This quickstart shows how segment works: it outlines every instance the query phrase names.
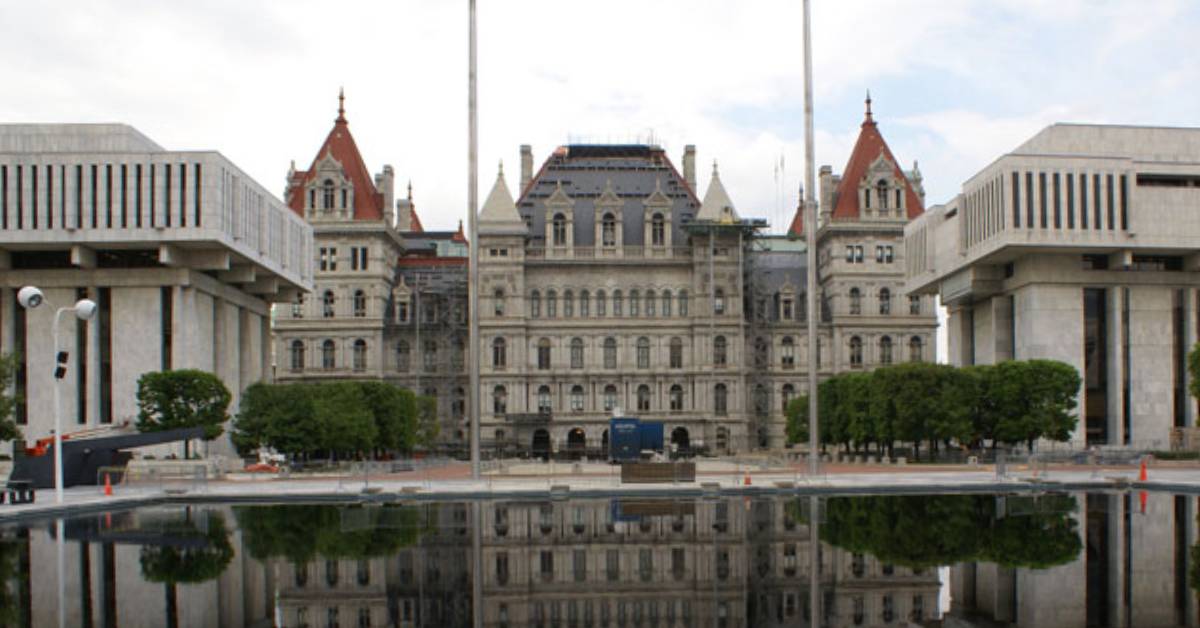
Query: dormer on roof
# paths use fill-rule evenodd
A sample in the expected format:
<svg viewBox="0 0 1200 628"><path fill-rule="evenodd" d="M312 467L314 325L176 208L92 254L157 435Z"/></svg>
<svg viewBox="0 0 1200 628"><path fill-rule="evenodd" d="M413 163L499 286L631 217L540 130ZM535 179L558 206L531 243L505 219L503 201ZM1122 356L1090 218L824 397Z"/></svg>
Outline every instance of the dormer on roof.
<svg viewBox="0 0 1200 628"><path fill-rule="evenodd" d="M708 221L731 224L740 220L732 202L720 179L716 162L714 161L712 177L696 218L699 221Z"/></svg>
<svg viewBox="0 0 1200 628"><path fill-rule="evenodd" d="M871 99L868 91L865 115L858 138L834 195L832 220L851 220L867 218L897 218L912 219L924 212L923 202L908 177L903 173L878 129L871 110Z"/></svg>
<svg viewBox="0 0 1200 628"><path fill-rule="evenodd" d="M478 231L481 235L526 234L527 228L525 223L517 209L504 177L503 167L501 163L498 173L497 179L485 201L479 215Z"/></svg>

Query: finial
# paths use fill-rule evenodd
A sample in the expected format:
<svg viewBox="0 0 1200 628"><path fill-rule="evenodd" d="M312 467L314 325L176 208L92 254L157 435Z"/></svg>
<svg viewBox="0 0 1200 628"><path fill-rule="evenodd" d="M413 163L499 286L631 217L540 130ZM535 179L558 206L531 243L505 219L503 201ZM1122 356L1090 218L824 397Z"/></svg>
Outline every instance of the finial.
<svg viewBox="0 0 1200 628"><path fill-rule="evenodd" d="M866 109L865 115L866 121L873 121L871 105L872 101L869 90L869 88L866 92L866 97L865 101Z"/></svg>
<svg viewBox="0 0 1200 628"><path fill-rule="evenodd" d="M713 162L713 176L715 177L719 176L718 169L718 164L716 159L714 159Z"/></svg>
<svg viewBox="0 0 1200 628"><path fill-rule="evenodd" d="M345 113L344 106L344 87L339 87L339 94L338 99L339 101L337 122L345 122L346 120L344 114Z"/></svg>
<svg viewBox="0 0 1200 628"><path fill-rule="evenodd" d="M413 188L412 183L410 178L407 185L407 199L411 202L413 198Z"/></svg>
<svg viewBox="0 0 1200 628"><path fill-rule="evenodd" d="M504 174L503 167L503 161L501 158L499 161L498 174L499 178L503 178Z"/></svg>

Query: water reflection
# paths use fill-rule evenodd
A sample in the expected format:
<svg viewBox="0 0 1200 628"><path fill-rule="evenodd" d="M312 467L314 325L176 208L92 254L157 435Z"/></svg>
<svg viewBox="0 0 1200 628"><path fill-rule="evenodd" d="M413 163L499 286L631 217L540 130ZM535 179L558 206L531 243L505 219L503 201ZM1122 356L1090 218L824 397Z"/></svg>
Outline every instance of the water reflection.
<svg viewBox="0 0 1200 628"><path fill-rule="evenodd" d="M833 497L814 507L808 498L781 500L768 498L677 501L631 499L365 505L221 506L162 506L69 520L64 527L66 626L461 626L571 628L675 626L736 627L805 626L813 609L821 626L1154 626L1197 625L1196 568L1196 498L1151 494L1144 512L1136 495L1058 495L1032 496ZM37 626L58 624L55 526L52 522L0 530L0 625Z"/></svg>

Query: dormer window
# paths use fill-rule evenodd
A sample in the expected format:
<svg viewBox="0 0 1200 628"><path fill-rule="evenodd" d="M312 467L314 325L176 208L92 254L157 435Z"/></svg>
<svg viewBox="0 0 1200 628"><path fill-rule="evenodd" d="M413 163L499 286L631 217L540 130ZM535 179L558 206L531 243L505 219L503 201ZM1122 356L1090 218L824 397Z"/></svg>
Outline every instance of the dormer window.
<svg viewBox="0 0 1200 628"><path fill-rule="evenodd" d="M660 213L655 213L652 218L652 246L663 246L665 243L665 223L663 215Z"/></svg>
<svg viewBox="0 0 1200 628"><path fill-rule="evenodd" d="M887 198L888 194L888 185L886 181L881 178L876 185L879 204L879 209L886 209L888 205Z"/></svg>
<svg viewBox="0 0 1200 628"><path fill-rule="evenodd" d="M327 210L332 210L334 205L334 183L331 179L327 179L322 183L323 199L322 209Z"/></svg>
<svg viewBox="0 0 1200 628"><path fill-rule="evenodd" d="M553 215L552 241L554 246L565 246L567 242L567 224L565 216L561 213Z"/></svg>
<svg viewBox="0 0 1200 628"><path fill-rule="evenodd" d="M607 213L603 215L602 224L602 245L606 247L611 247L616 245L616 223L615 216L611 213Z"/></svg>

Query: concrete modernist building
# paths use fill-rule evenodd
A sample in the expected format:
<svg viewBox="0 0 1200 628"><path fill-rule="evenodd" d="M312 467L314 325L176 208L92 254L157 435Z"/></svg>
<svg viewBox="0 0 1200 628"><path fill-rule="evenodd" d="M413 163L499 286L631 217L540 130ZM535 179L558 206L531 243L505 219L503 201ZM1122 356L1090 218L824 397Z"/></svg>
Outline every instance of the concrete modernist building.
<svg viewBox="0 0 1200 628"><path fill-rule="evenodd" d="M86 296L98 304L97 316L87 323L64 317L60 344L71 353L68 370L60 386L65 432L119 424L136 418L136 381L145 372L176 368L195 368L215 372L236 396L249 384L270 377L270 303L289 300L311 286L311 229L269 193L216 151L167 151L131 127L117 124L0 125L0 352L21 354L15 392L25 400L15 413L27 439L49 436L53 425L51 374L55 360L51 339L54 309ZM24 284L41 287L49 303L32 311L19 306L15 293Z"/></svg>
<svg viewBox="0 0 1200 628"><path fill-rule="evenodd" d="M1196 214L1200 193L1200 129L1058 124L1048 127L968 180L959 196L912 222L906 230L908 290L939 297L949 309L949 355L953 364L988 364L1010 359L1050 358L1076 366L1085 382L1080 395L1080 425L1071 438L1074 444L1130 445L1143 448L1167 448L1172 428L1195 425L1196 405L1188 400L1185 355L1197 340L1200 221Z"/></svg>

